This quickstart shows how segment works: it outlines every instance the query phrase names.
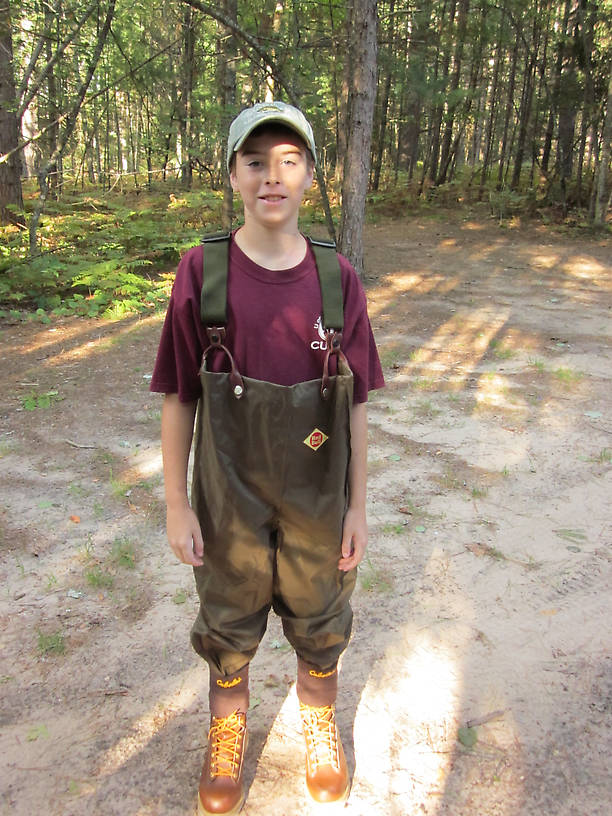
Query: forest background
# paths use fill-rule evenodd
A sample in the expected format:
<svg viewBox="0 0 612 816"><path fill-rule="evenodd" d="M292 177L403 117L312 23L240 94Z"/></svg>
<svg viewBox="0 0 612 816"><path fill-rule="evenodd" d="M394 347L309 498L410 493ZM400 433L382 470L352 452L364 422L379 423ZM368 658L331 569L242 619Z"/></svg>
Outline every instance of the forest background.
<svg viewBox="0 0 612 816"><path fill-rule="evenodd" d="M226 0L213 6L194 0L93 0L28 0L18 3L0 0L0 308L16 317L26 310L47 321L50 313L121 314L150 307L166 298L168 282L162 275L204 231L231 225L234 207L224 168L225 136L230 119L243 107L259 100L284 99L302 107L313 125L320 158L317 187L305 205L306 228L334 233L343 252L363 271L361 236L366 196L370 210L402 215L413 207L485 202L501 221L518 212L545 218L605 226L610 203L610 143L612 135L612 0L402 0L341 2L312 0Z"/></svg>

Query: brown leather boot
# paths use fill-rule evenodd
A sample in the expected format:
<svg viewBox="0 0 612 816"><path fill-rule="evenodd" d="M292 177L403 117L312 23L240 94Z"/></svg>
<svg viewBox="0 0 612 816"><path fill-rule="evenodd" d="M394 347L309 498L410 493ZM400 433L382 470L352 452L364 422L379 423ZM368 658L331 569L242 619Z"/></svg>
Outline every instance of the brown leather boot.
<svg viewBox="0 0 612 816"><path fill-rule="evenodd" d="M236 711L226 717L211 717L211 725L208 737L208 747L199 785L198 806L198 816L236 816L244 805L245 795L242 780L243 760L247 742L246 714Z"/></svg>
<svg viewBox="0 0 612 816"><path fill-rule="evenodd" d="M318 804L344 802L349 795L350 781L345 756L335 720L335 705L315 707L300 703L300 711L306 744L307 771L306 776L306 787L311 798Z"/></svg>

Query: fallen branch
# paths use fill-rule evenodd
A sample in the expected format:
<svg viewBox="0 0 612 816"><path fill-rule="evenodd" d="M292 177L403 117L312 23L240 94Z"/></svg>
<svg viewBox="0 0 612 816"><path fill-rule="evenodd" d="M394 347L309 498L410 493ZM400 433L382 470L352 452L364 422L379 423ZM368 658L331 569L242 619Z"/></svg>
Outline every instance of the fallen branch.
<svg viewBox="0 0 612 816"><path fill-rule="evenodd" d="M493 720L499 718L505 714L505 710L497 710L486 715L468 720L466 723L467 728L477 727Z"/></svg>
<svg viewBox="0 0 612 816"><path fill-rule="evenodd" d="M72 446L76 448L83 449L95 449L98 447L95 445L86 445L77 443L68 439L65 439L65 442Z"/></svg>

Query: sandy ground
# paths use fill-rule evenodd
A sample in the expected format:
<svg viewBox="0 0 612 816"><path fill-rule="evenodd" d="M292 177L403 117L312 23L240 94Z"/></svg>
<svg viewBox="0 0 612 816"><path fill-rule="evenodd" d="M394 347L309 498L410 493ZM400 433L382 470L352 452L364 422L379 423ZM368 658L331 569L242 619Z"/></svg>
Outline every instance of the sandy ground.
<svg viewBox="0 0 612 816"><path fill-rule="evenodd" d="M346 814L442 815L607 814L612 793L609 770L612 712L611 599L612 517L612 255L610 241L531 226L502 229L493 221L453 215L374 224L367 229L370 310L389 386L373 396L370 409L370 552L359 573L353 641L343 660L338 716L354 780ZM186 636L196 608L190 569L174 562L165 542L158 434L160 398L147 392L162 317L109 323L82 320L1 326L0 465L1 473L1 656L0 812L17 816L185 816L193 813L207 726L207 672L192 652ZM274 619L253 665L245 816L308 814L303 785L303 750L293 685L294 658L283 641L278 620Z"/></svg>

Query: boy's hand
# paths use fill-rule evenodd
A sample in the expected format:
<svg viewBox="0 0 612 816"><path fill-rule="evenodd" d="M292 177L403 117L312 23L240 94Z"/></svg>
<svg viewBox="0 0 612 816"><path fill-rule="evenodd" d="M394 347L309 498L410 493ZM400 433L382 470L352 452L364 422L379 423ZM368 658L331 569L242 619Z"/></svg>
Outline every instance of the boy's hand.
<svg viewBox="0 0 612 816"><path fill-rule="evenodd" d="M167 507L167 534L170 545L175 555L181 562L194 566L201 566L203 562L202 558L204 545L200 525L196 515L190 506L186 504L179 507Z"/></svg>
<svg viewBox="0 0 612 816"><path fill-rule="evenodd" d="M354 568L360 563L364 556L367 544L367 526L365 509L361 510L353 508L349 508L346 513L343 526L342 549L342 557L338 563L338 568L346 572Z"/></svg>

